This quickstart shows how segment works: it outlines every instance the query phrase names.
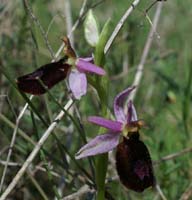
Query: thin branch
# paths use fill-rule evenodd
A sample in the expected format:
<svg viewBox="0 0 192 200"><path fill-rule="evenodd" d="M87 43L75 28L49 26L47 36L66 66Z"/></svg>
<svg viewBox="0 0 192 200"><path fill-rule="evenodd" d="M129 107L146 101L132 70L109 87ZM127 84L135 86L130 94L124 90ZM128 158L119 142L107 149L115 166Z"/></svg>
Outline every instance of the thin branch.
<svg viewBox="0 0 192 200"><path fill-rule="evenodd" d="M160 16L163 4L162 2L158 2L157 7L153 20L153 26L152 26L148 35L147 41L146 42L144 48L139 65L138 65L135 77L133 83L133 85L137 86L130 95L129 101L130 100L134 100L136 94L138 89L138 87L140 83L143 73L144 64L145 64L149 51L153 40L154 35L156 32L156 31Z"/></svg>
<svg viewBox="0 0 192 200"><path fill-rule="evenodd" d="M83 195L87 193L94 193L95 191L95 190L90 188L88 185L85 185L82 187L76 192L63 198L62 200L71 200L79 198Z"/></svg>
<svg viewBox="0 0 192 200"><path fill-rule="evenodd" d="M68 35L69 39L70 38L72 34L79 24L82 18L85 14L87 11L85 11L86 6L87 2L87 0L84 0L80 10L78 19L77 19L72 28L70 33Z"/></svg>
<svg viewBox="0 0 192 200"><path fill-rule="evenodd" d="M55 57L53 50L51 46L47 37L47 35L39 20L38 19L34 14L27 0L23 0L24 2L24 4L30 16L34 23L38 26L43 38L48 49L50 53L52 58L54 59Z"/></svg>
<svg viewBox="0 0 192 200"><path fill-rule="evenodd" d="M141 1L139 0L134 0L134 1L124 14L116 26L112 34L106 44L104 49L104 53L106 54L110 48L114 40L119 32L123 26L128 17L139 3Z"/></svg>
<svg viewBox="0 0 192 200"><path fill-rule="evenodd" d="M167 200L167 199L163 193L159 185L157 183L155 187L158 193L162 200Z"/></svg>
<svg viewBox="0 0 192 200"><path fill-rule="evenodd" d="M75 23L74 24L72 28L70 33L66 36L68 36L68 38L70 38L72 34L79 24L81 20L85 13L85 9L87 2L87 0L84 0L84 1L80 10L79 16ZM57 58L63 49L64 47L64 43L62 43L55 55L56 59Z"/></svg>
<svg viewBox="0 0 192 200"><path fill-rule="evenodd" d="M15 177L14 177L12 181L6 189L0 198L0 200L5 200L6 198L9 194L14 188L18 182L24 174L28 167L32 162L38 153L42 146L45 142L51 133L57 125L64 115L66 113L63 111L61 111L42 136L35 147L26 160L21 168L17 173ZM66 111L71 107L74 101L71 98L67 103L64 108Z"/></svg>
<svg viewBox="0 0 192 200"><path fill-rule="evenodd" d="M13 147L15 143L16 136L18 131L19 122L28 106L28 104L26 104L16 120L16 124L13 134L11 141L11 143L9 149L8 155L6 160L7 164L5 165L1 179L0 188L0 192L2 191L3 185L5 178L7 170L8 164L9 163L13 148Z"/></svg>
<svg viewBox="0 0 192 200"><path fill-rule="evenodd" d="M34 174L38 171L47 172L46 169L38 165L33 168L35 168L33 172L32 173ZM23 165L21 163L13 162L9 162L8 165L10 167L20 167ZM56 177L58 178L62 178L60 177L62 176L57 173L53 171L51 171L51 174ZM6 165L8 163L6 161L2 160L0 160L0 164L2 165Z"/></svg>
<svg viewBox="0 0 192 200"><path fill-rule="evenodd" d="M155 164L159 164L164 161L168 161L169 160L174 159L187 153L188 153L192 152L192 147L191 147L184 149L181 151L174 153L171 154L161 158L157 161L152 162Z"/></svg>
<svg viewBox="0 0 192 200"><path fill-rule="evenodd" d="M33 176L29 170L27 172L29 178L38 191L39 193L42 197L42 199L47 200L49 199L44 191L37 181Z"/></svg>
<svg viewBox="0 0 192 200"><path fill-rule="evenodd" d="M192 184L191 182L189 186L182 195L180 199L181 200L190 200L192 196Z"/></svg>
<svg viewBox="0 0 192 200"><path fill-rule="evenodd" d="M71 7L70 0L65 0L64 3L64 11L66 19L67 35L69 35L72 29L72 20ZM70 36L71 36L70 39L71 46L74 48L74 38L73 31Z"/></svg>

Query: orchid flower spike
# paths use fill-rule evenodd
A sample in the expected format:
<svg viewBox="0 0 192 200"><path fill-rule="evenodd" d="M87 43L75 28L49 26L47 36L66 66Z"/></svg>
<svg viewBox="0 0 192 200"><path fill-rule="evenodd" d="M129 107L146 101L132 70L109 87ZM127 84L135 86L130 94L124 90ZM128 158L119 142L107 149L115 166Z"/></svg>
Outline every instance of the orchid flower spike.
<svg viewBox="0 0 192 200"><path fill-rule="evenodd" d="M96 116L92 116L88 118L88 121L95 124L108 129L108 132L104 134L100 135L97 136L79 150L76 155L76 159L80 159L88 156L92 156L108 152L115 148L118 144L119 142L119 138L121 134L125 137L128 137L128 133L135 132L137 132L143 125L144 127L144 123L142 120L138 120L136 111L132 101L128 101L127 113L124 113L124 109L123 107L125 99L129 96L132 91L134 90L135 86L131 87L130 87L123 91L115 97L114 104L114 112L116 119L116 121L114 121L100 117Z"/></svg>
<svg viewBox="0 0 192 200"><path fill-rule="evenodd" d="M78 58L75 53L75 52L71 46L69 39L66 37L62 40L65 44L64 48L64 52L65 56L58 61L49 63L42 66L37 69L31 73L21 76L17 78L17 84L19 89L23 92L29 93L35 95L40 95L46 93L48 89L50 89L58 83L66 78L70 79L69 80L69 86L73 94L76 99L80 99L84 95L86 94L87 90L87 82L86 73L93 73L99 75L105 75L105 70L93 64L92 65L93 58Z"/></svg>
<svg viewBox="0 0 192 200"><path fill-rule="evenodd" d="M106 74L105 70L100 67L95 65L92 63L93 59L92 57L86 58L78 58L75 53L75 52L71 46L69 39L66 36L63 40L65 44L64 51L65 55L69 56L68 57L68 59L67 63L72 66L72 70L70 71L69 78L69 86L73 94L76 99L80 99L81 97L82 96L86 94L87 90L87 80L86 75L87 73L91 73L96 74L102 76Z"/></svg>

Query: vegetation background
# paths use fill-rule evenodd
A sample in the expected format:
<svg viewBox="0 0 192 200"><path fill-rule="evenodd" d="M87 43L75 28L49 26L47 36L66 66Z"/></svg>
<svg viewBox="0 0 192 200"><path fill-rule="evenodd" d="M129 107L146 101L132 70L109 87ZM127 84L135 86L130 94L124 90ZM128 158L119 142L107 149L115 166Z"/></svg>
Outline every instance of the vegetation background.
<svg viewBox="0 0 192 200"><path fill-rule="evenodd" d="M144 119L149 127L141 131L142 139L149 148L154 165L155 173L160 190L156 191L149 189L140 194L125 189L116 176L114 152L109 154L109 160L106 186L108 199L141 199L146 200L157 199L182 200L192 199L192 161L191 157L192 143L192 51L192 12L190 0L168 0L163 2L160 18L144 67L143 74L134 102L140 119ZM4 191L33 149L35 144L44 133L47 128L31 108L27 109L22 118L18 119L19 114L26 102L19 92L5 76L5 70L13 81L19 76L30 72L42 65L51 62L52 56L44 38L49 41L50 46L55 54L62 43L60 38L67 34L67 15L69 15L73 25L79 17L79 13L84 1L68 0L44 0L36 1L18 0L12 1L0 0L0 123L0 176L2 180L10 145L15 130L17 134L4 180L1 185L3 191ZM91 115L99 115L99 103L94 91L91 86L87 95L77 102L70 112L77 124L76 126L68 117L64 117L54 130L57 139L51 134L43 146L43 150L37 155L24 175L10 194L8 199L20 200L51 199L71 199L65 197L76 192L89 182L84 170L90 174L94 175L94 169L87 158L76 162L73 159L76 152L83 144L80 134L85 134L88 140L98 134L98 127L86 123L86 118ZM133 83L151 25L148 18L152 20L157 8L157 3L147 11L148 19L144 12L154 1L146 0L139 3L125 22L106 56L106 67L109 77L108 108L112 111L113 98L121 91ZM73 34L74 46L77 53L82 56L89 56L95 50L85 41L84 30L84 19L88 10L92 8L101 30L108 18L112 20L111 33L125 12L131 5L132 0L123 0L119 1L113 0L88 0L86 4L83 16ZM40 115L49 125L61 109L48 94L32 98L32 102ZM64 81L50 90L54 98L58 100L61 106L65 105L68 99L68 94L66 85ZM79 192L73 199L95 199L95 190L87 187L84 192ZM30 13L26 4L32 8L32 13ZM41 28L45 29L43 36ZM61 51L60 57L64 56Z"/></svg>

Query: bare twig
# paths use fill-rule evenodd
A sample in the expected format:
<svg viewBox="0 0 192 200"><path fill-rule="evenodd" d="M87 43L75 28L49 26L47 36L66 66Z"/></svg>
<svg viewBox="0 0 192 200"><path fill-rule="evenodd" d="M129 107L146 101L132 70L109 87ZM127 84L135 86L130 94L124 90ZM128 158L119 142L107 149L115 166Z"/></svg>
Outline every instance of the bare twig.
<svg viewBox="0 0 192 200"><path fill-rule="evenodd" d="M47 172L45 168L38 165L33 168L35 168L34 171L31 172L34 174L38 171ZM9 162L8 165L10 167L20 167L23 165L21 163L13 162ZM54 176L58 178L62 178L60 177L62 176L57 173L53 171L49 172ZM6 161L2 160L0 160L0 164L2 165L6 165L8 163Z"/></svg>
<svg viewBox="0 0 192 200"><path fill-rule="evenodd" d="M51 133L57 125L60 120L61 120L65 113L63 112L65 111L61 111L57 116L55 119L48 128L40 139L35 147L26 160L21 168L17 173L15 177L14 177L12 181L6 189L0 198L0 200L5 200L6 198L9 194L14 188L18 182L24 174L26 170L38 153L42 146L45 142ZM67 110L72 106L74 100L70 99L65 106L64 109Z"/></svg>
<svg viewBox="0 0 192 200"><path fill-rule="evenodd" d="M83 195L87 193L93 193L96 191L93 189L89 188L89 186L87 185L85 185L82 187L76 192L63 198L62 200L71 200L79 198Z"/></svg>
<svg viewBox="0 0 192 200"><path fill-rule="evenodd" d="M130 95L129 101L130 100L134 100L134 98L137 92L143 73L144 64L145 64L149 51L153 40L154 35L156 32L157 25L160 17L160 15L162 8L163 4L162 2L158 2L157 7L153 20L153 26L151 28L146 42L144 48L140 62L137 68L136 74L133 82L133 86L134 85L138 86L132 92Z"/></svg>
<svg viewBox="0 0 192 200"><path fill-rule="evenodd" d="M169 161L167 160L175 159L175 158L183 155L184 154L192 152L192 147L191 147L184 149L181 151L174 153L171 154L161 158L157 161L152 162L155 164L158 164L164 161Z"/></svg>
<svg viewBox="0 0 192 200"><path fill-rule="evenodd" d="M12 162L8 162L7 164L7 161L1 160L0 159L0 164L3 165L11 166L12 167L17 167L22 165L20 163Z"/></svg>
<svg viewBox="0 0 192 200"><path fill-rule="evenodd" d="M65 0L64 3L64 11L66 19L67 31L67 35L69 35L72 29L72 22L71 7L70 0ZM71 46L74 48L74 38L73 31L70 36L71 36L70 39Z"/></svg>
<svg viewBox="0 0 192 200"><path fill-rule="evenodd" d="M44 191L37 181L33 176L29 170L28 169L27 174L28 176L31 181L38 191L41 196L43 200L48 200L49 199Z"/></svg>
<svg viewBox="0 0 192 200"><path fill-rule="evenodd" d="M3 174L1 178L0 189L0 191L1 193L5 177L7 171L8 163L9 163L12 152L16 137L17 133L20 120L22 117L24 113L28 106L28 104L26 104L16 120L16 124L13 134L11 141L11 144L10 145L8 154L6 162L7 162L7 166L6 164L3 171ZM32 96L31 97L32 99Z"/></svg>
<svg viewBox="0 0 192 200"><path fill-rule="evenodd" d="M189 186L182 195L180 199L181 200L190 200L192 197L192 184L191 182Z"/></svg>
<svg viewBox="0 0 192 200"><path fill-rule="evenodd" d="M87 0L84 0L84 1L80 10L79 16L75 23L74 24L72 28L70 33L68 34L68 38L70 38L72 34L79 24L81 20L81 19L84 15L85 13L85 9L87 2ZM64 47L64 43L62 43L57 52L55 55L56 59L57 58L63 49Z"/></svg>
<svg viewBox="0 0 192 200"><path fill-rule="evenodd" d="M39 28L39 30L40 30L46 45L50 53L52 58L54 59L55 57L53 50L51 46L47 37L47 35L39 20L38 19L34 14L27 0L23 0L24 2L24 4L28 12L29 13L31 18L34 22Z"/></svg>
<svg viewBox="0 0 192 200"><path fill-rule="evenodd" d="M167 199L164 195L159 185L157 183L155 187L158 193L162 200L167 200Z"/></svg>
<svg viewBox="0 0 192 200"><path fill-rule="evenodd" d="M130 7L129 7L120 20L116 26L112 34L106 44L104 50L105 55L108 51L114 40L119 32L123 26L125 22L128 17L132 12L137 5L139 4L140 0L134 0Z"/></svg>
<svg viewBox="0 0 192 200"><path fill-rule="evenodd" d="M72 28L70 33L68 35L69 39L70 38L72 34L79 24L82 18L85 14L86 13L85 9L87 2L87 0L84 0L81 8L79 14L79 16Z"/></svg>

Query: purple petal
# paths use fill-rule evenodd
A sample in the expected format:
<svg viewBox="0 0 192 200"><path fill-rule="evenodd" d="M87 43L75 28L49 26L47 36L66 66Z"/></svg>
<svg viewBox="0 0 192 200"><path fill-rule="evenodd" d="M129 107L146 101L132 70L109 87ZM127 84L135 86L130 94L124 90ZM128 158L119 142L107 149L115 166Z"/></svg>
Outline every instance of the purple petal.
<svg viewBox="0 0 192 200"><path fill-rule="evenodd" d="M138 120L136 110L131 100L130 102L129 100L128 105L128 110L127 119L127 123L134 122L132 121L137 121Z"/></svg>
<svg viewBox="0 0 192 200"><path fill-rule="evenodd" d="M125 123L126 122L126 118L124 113L123 106L124 102L127 97L131 92L134 88L135 90L135 86L131 87L130 87L120 93L115 97L114 104L114 113L116 117L117 121L119 121L123 123Z"/></svg>
<svg viewBox="0 0 192 200"><path fill-rule="evenodd" d="M101 135L97 136L81 148L77 153L75 157L76 159L80 159L86 157L95 155L105 153L112 150L114 148L118 145L119 137L119 133L115 132L117 133L112 132L108 132L108 133Z"/></svg>
<svg viewBox="0 0 192 200"><path fill-rule="evenodd" d="M88 120L90 122L106 128L111 130L115 132L120 132L122 129L123 124L120 122L109 120L101 117L93 116L91 117L89 117Z"/></svg>
<svg viewBox="0 0 192 200"><path fill-rule="evenodd" d="M86 61L83 59L79 58L78 60L77 58L76 65L78 70L84 72L89 72L94 73L100 75L105 75L105 70L100 67L97 66L91 63Z"/></svg>
<svg viewBox="0 0 192 200"><path fill-rule="evenodd" d="M82 96L86 94L87 90L87 81L86 76L85 74L78 71L71 71L71 72L69 76L69 86L73 94L76 99L80 99L81 97Z"/></svg>

